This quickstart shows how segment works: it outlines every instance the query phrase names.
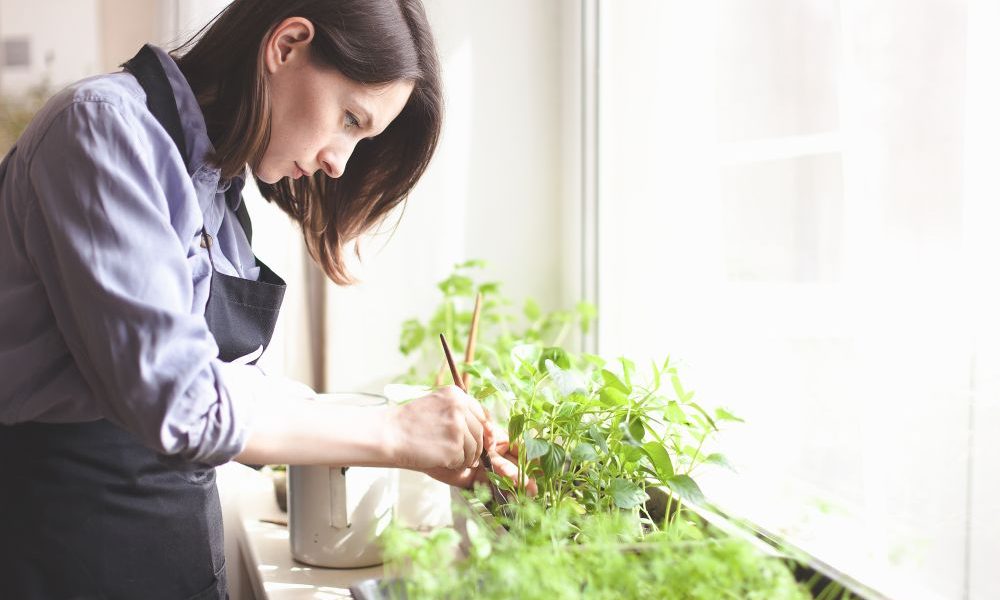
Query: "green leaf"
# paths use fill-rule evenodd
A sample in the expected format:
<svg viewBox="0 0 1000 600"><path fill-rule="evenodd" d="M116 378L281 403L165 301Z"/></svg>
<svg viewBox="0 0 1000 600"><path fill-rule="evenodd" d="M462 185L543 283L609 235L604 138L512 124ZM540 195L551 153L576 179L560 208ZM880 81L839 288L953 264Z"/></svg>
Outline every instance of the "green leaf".
<svg viewBox="0 0 1000 600"><path fill-rule="evenodd" d="M616 374L606 369L602 369L601 375L605 383L605 386L614 388L626 394L631 393L631 387L626 385Z"/></svg>
<svg viewBox="0 0 1000 600"><path fill-rule="evenodd" d="M486 282L478 285L478 292L482 294L485 297L490 295L494 295L499 293L501 285L501 282Z"/></svg>
<svg viewBox="0 0 1000 600"><path fill-rule="evenodd" d="M604 359L599 356L592 354L586 353L580 355L583 360L597 369L603 368L606 363Z"/></svg>
<svg viewBox="0 0 1000 600"><path fill-rule="evenodd" d="M487 471L486 474L489 480L497 487L502 490L514 493L516 493L516 488L515 483L506 477L494 472ZM486 499L491 499L492 494L488 494Z"/></svg>
<svg viewBox="0 0 1000 600"><path fill-rule="evenodd" d="M482 402L489 398L497 393L497 391L491 383L487 382L473 385L470 389L468 393L481 402Z"/></svg>
<svg viewBox="0 0 1000 600"><path fill-rule="evenodd" d="M473 268L484 268L487 266L487 262L482 259L470 259L462 263L454 265L455 270Z"/></svg>
<svg viewBox="0 0 1000 600"><path fill-rule="evenodd" d="M712 430L719 430L714 421L704 409L694 402L690 402L689 405L694 408L705 417Z"/></svg>
<svg viewBox="0 0 1000 600"><path fill-rule="evenodd" d="M556 413L556 417L562 419L572 416L577 412L580 406L579 403L572 401L564 401L558 404L558 408Z"/></svg>
<svg viewBox="0 0 1000 600"><path fill-rule="evenodd" d="M510 351L510 356L513 363L515 371L521 369L523 365L529 367L529 372L533 374L536 371L535 366L541 351L539 345L528 343L526 344L519 344L513 347Z"/></svg>
<svg viewBox="0 0 1000 600"><path fill-rule="evenodd" d="M652 365L653 381L653 386L652 390L654 391L659 389L661 384L661 373L655 361L651 361Z"/></svg>
<svg viewBox="0 0 1000 600"><path fill-rule="evenodd" d="M695 461L699 460L699 457L702 456L699 449L693 446L689 445L684 445L681 450L681 453L689 457Z"/></svg>
<svg viewBox="0 0 1000 600"><path fill-rule="evenodd" d="M555 443L550 443L548 452L541 457L541 465L546 474L551 477L560 474L564 466L566 455L565 449L561 446Z"/></svg>
<svg viewBox="0 0 1000 600"><path fill-rule="evenodd" d="M524 308L524 314L529 321L536 321L541 315L541 310L538 304L534 299L529 298L525 301Z"/></svg>
<svg viewBox="0 0 1000 600"><path fill-rule="evenodd" d="M680 402L687 402L695 394L692 392L686 392L681 384L679 377L675 373L671 379L674 390Z"/></svg>
<svg viewBox="0 0 1000 600"><path fill-rule="evenodd" d="M726 456L720 453L712 453L705 458L705 463L717 465L728 469L734 472L737 470L734 467L729 461Z"/></svg>
<svg viewBox="0 0 1000 600"><path fill-rule="evenodd" d="M494 378L491 370L486 366L478 362L462 365L463 370L470 374L475 378L480 379L490 379Z"/></svg>
<svg viewBox="0 0 1000 600"><path fill-rule="evenodd" d="M525 444L527 452L526 460L531 461L546 455L549 452L550 446L548 442L530 437L526 433L525 438Z"/></svg>
<svg viewBox="0 0 1000 600"><path fill-rule="evenodd" d="M576 445L571 453L572 460L576 463L581 463L591 461L595 461L599 458L596 450L592 444L585 442L581 442Z"/></svg>
<svg viewBox="0 0 1000 600"><path fill-rule="evenodd" d="M580 301L576 306L576 311L580 318L580 323L581 331L585 334L589 333L592 322L597 318L597 307L592 303Z"/></svg>
<svg viewBox="0 0 1000 600"><path fill-rule="evenodd" d="M517 439L521 434L523 432L525 420L525 415L522 413L518 413L511 416L508 425L508 434L510 439L513 440Z"/></svg>
<svg viewBox="0 0 1000 600"><path fill-rule="evenodd" d="M645 427L640 417L635 416L629 421L628 428L628 432L631 438L636 442L641 442L645 434Z"/></svg>
<svg viewBox="0 0 1000 600"><path fill-rule="evenodd" d="M684 475L676 475L669 478L666 483L670 490L685 501L697 504L702 504L706 501L700 488L691 477Z"/></svg>
<svg viewBox="0 0 1000 600"><path fill-rule="evenodd" d="M422 324L416 319L409 319L402 324L402 329L400 338L399 349L402 354L407 355L419 348L426 336L426 331Z"/></svg>
<svg viewBox="0 0 1000 600"><path fill-rule="evenodd" d="M464 275L453 274L438 284L438 288L447 296L471 296L474 284L472 279Z"/></svg>
<svg viewBox="0 0 1000 600"><path fill-rule="evenodd" d="M578 515L584 515L587 513L587 509L582 505L578 502L572 498L564 498L561 502L561 506L566 507L574 513Z"/></svg>
<svg viewBox="0 0 1000 600"><path fill-rule="evenodd" d="M602 406L610 408L627 404L629 398L621 391L612 387L604 387L600 393L600 398Z"/></svg>
<svg viewBox="0 0 1000 600"><path fill-rule="evenodd" d="M625 384L630 392L632 388L632 382L631 378L632 374L635 370L635 366L634 362L624 357L620 357L619 360L622 366L623 375Z"/></svg>
<svg viewBox="0 0 1000 600"><path fill-rule="evenodd" d="M571 369L571 364L570 359L565 350L559 347L545 347L542 352L539 361L539 371L544 368L545 361L550 360L562 369Z"/></svg>
<svg viewBox="0 0 1000 600"><path fill-rule="evenodd" d="M658 442L648 442L642 445L642 449L649 458L653 465L661 481L665 481L674 475L673 466L669 454L662 444Z"/></svg>
<svg viewBox="0 0 1000 600"><path fill-rule="evenodd" d="M669 401L665 410L664 417L670 422L678 424L687 424L687 416L676 401Z"/></svg>
<svg viewBox="0 0 1000 600"><path fill-rule="evenodd" d="M631 465L637 464L645 455L641 447L634 445L624 445L620 447L619 453L624 464Z"/></svg>
<svg viewBox="0 0 1000 600"><path fill-rule="evenodd" d="M606 454L609 450L607 443L606 435L602 432L596 424L591 424L587 431L588 438L598 446Z"/></svg>
<svg viewBox="0 0 1000 600"><path fill-rule="evenodd" d="M736 416L726 410L722 408L717 408L715 411L716 419L722 421L745 422L743 419Z"/></svg>
<svg viewBox="0 0 1000 600"><path fill-rule="evenodd" d="M616 478L612 480L609 490L617 507L623 509L631 509L636 507L648 500L648 496L641 486L621 478Z"/></svg>

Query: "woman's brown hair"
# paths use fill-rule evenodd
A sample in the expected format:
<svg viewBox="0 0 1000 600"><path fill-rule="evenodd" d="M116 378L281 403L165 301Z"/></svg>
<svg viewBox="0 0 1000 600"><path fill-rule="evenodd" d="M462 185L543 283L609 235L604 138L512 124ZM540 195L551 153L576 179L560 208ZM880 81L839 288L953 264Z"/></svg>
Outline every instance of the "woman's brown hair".
<svg viewBox="0 0 1000 600"><path fill-rule="evenodd" d="M378 137L359 141L341 177L332 179L321 170L312 176L269 184L256 180L262 195L300 223L309 252L333 281L344 286L355 281L346 270L344 244L379 225L387 214L404 200L427 167L440 136L443 108L438 58L421 0L235 0L193 38L172 53L202 105L215 153L210 159L226 179L242 173L247 164L258 165L270 140L270 112L262 50L269 33L287 17L306 17L315 27L311 56L321 64L334 68L356 82L375 85L401 80L414 81L414 89L400 114Z"/></svg>

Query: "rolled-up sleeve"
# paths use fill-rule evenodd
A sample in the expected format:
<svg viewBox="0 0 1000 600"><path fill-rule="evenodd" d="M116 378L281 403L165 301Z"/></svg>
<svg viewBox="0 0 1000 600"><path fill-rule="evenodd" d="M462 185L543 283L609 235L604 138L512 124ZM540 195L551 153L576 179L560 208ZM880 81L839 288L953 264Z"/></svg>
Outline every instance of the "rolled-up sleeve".
<svg viewBox="0 0 1000 600"><path fill-rule="evenodd" d="M186 173L164 132L155 130L112 103L97 100L75 102L54 118L28 160L28 177L36 198L25 219L33 222L24 245L50 300L56 323L103 416L138 436L147 447L191 462L222 464L242 451L253 411L250 403L232 398L223 382L217 346L203 315L192 311L193 283L187 248L171 225L170 194L193 193L184 188Z"/></svg>

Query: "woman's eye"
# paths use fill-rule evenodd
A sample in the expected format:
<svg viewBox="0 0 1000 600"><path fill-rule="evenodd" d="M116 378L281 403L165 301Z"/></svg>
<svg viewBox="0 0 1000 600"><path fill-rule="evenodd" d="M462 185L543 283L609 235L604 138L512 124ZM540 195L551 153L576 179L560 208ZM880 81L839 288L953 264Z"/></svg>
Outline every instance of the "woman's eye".
<svg viewBox="0 0 1000 600"><path fill-rule="evenodd" d="M345 126L348 128L356 128L360 126L359 120L350 112L345 112Z"/></svg>

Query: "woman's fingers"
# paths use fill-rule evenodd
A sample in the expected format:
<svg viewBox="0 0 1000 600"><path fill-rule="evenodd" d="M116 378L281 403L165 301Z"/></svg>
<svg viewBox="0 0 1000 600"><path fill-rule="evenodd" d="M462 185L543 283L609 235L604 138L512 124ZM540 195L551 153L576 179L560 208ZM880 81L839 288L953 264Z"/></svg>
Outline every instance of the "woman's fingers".
<svg viewBox="0 0 1000 600"><path fill-rule="evenodd" d="M495 424L490 421L486 421L484 424L483 443L483 447L491 453L496 446L496 432Z"/></svg>
<svg viewBox="0 0 1000 600"><path fill-rule="evenodd" d="M479 422L484 424L490 422L484 408L476 399L464 392L462 392L460 388L456 388L458 393L462 394L468 408L479 421Z"/></svg>
<svg viewBox="0 0 1000 600"><path fill-rule="evenodd" d="M517 465L502 455L500 454L493 454L491 458L494 469L498 474L513 481L517 481L518 475L518 469Z"/></svg>
<svg viewBox="0 0 1000 600"><path fill-rule="evenodd" d="M485 427L483 419L485 415L480 405L458 387L452 385L443 387L440 391L451 404L451 410L455 411L454 415L458 417L456 423L461 431L461 437L463 460L461 465L453 465L454 468L470 468L478 465L484 446L484 433Z"/></svg>
<svg viewBox="0 0 1000 600"><path fill-rule="evenodd" d="M519 470L516 462L512 461L510 455L505 455L497 453L492 453L491 458L495 473L515 483L519 482ZM526 482L525 489L529 496L533 496L537 495L537 485L534 479L529 478ZM486 483L489 481L484 468L478 475L477 480Z"/></svg>
<svg viewBox="0 0 1000 600"><path fill-rule="evenodd" d="M484 429L483 424L478 421L475 416L466 411L465 415L466 425L465 458L466 458L464 466L469 467L473 467L477 466L484 447Z"/></svg>
<svg viewBox="0 0 1000 600"><path fill-rule="evenodd" d="M464 460L462 464L457 466L458 469L465 468L471 468L475 466L480 454L477 453L478 445L477 441L469 431L464 432L463 450L464 454Z"/></svg>

